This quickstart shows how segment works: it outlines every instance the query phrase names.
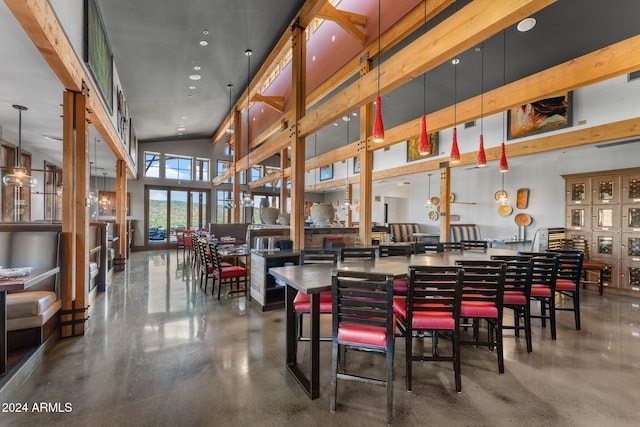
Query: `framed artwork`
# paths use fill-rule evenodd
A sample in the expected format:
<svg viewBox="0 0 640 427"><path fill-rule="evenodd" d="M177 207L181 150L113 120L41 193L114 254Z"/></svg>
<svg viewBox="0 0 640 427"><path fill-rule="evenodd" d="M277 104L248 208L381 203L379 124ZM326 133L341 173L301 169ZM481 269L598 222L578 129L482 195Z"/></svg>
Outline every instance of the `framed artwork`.
<svg viewBox="0 0 640 427"><path fill-rule="evenodd" d="M97 4L97 0L85 0L85 61L95 81L101 96L110 114L112 114L113 108L113 57L102 18Z"/></svg>
<svg viewBox="0 0 640 427"><path fill-rule="evenodd" d="M359 174L360 172L360 163L359 156L355 156L353 159L353 174Z"/></svg>
<svg viewBox="0 0 640 427"><path fill-rule="evenodd" d="M434 156L438 154L439 150L439 132L434 132L429 134L430 152L424 155L420 154L419 149L419 138L414 138L407 141L407 162L409 162Z"/></svg>
<svg viewBox="0 0 640 427"><path fill-rule="evenodd" d="M508 139L513 139L537 134L572 126L572 92L568 91L560 95L543 99L520 106L507 111L507 133Z"/></svg>
<svg viewBox="0 0 640 427"><path fill-rule="evenodd" d="M320 167L320 175L319 180L322 181L333 179L333 164L332 164Z"/></svg>
<svg viewBox="0 0 640 427"><path fill-rule="evenodd" d="M129 141L130 139L129 148L129 154L135 166L136 164L137 166L137 148L138 142L136 137L135 130L132 123L132 120L129 120L129 128L130 126L129 135Z"/></svg>

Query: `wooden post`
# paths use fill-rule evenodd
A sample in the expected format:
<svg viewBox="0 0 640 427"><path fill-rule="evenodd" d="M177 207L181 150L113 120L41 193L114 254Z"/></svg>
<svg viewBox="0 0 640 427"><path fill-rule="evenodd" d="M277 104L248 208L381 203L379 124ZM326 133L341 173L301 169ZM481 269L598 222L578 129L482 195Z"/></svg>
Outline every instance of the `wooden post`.
<svg viewBox="0 0 640 427"><path fill-rule="evenodd" d="M359 218L359 234L361 244L368 246L371 242L372 218L372 205L373 155L375 147L371 145L371 139L373 120L373 106L371 102L360 107L360 139L358 147L360 165ZM374 68L370 58L366 57L361 59L360 78L368 73Z"/></svg>
<svg viewBox="0 0 640 427"><path fill-rule="evenodd" d="M440 242L449 242L450 230L450 198L449 196L451 192L450 179L450 168L448 162L442 162L440 165L441 180L440 181L440 205L441 209L440 214Z"/></svg>
<svg viewBox="0 0 640 427"><path fill-rule="evenodd" d="M127 213L127 166L125 160L116 160L116 177L115 181L116 195L116 226L118 230L118 234L119 238L118 243L118 256L117 254L119 268L123 268L128 256L128 246Z"/></svg>
<svg viewBox="0 0 640 427"><path fill-rule="evenodd" d="M299 121L306 113L306 41L303 28L297 23L292 28L292 90L291 97L294 111L293 118L295 124L289 137L291 149L291 179L292 183L291 194L291 220L290 235L293 242L294 250L304 249L304 221L305 217L304 202L305 160L305 137L301 137L299 131Z"/></svg>
<svg viewBox="0 0 640 427"><path fill-rule="evenodd" d="M280 166L281 174L282 174L280 190L280 209L281 213L287 213L287 207L286 205L288 193L287 184L287 180L284 176L285 169L289 167L288 152L288 148L282 150L280 158L281 158Z"/></svg>

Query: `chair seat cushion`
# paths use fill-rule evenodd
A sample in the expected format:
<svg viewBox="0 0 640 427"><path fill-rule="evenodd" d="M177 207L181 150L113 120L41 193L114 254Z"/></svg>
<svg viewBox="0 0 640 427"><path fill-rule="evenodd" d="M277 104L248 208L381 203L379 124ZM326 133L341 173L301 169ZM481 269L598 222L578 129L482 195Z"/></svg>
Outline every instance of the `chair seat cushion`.
<svg viewBox="0 0 640 427"><path fill-rule="evenodd" d="M230 266L221 268L221 274L222 278L242 277L247 275L247 271L246 268L238 266ZM215 270L212 274L216 277L220 276L219 275L219 271Z"/></svg>
<svg viewBox="0 0 640 427"><path fill-rule="evenodd" d="M522 291L508 290L504 290L504 296L503 305L524 305L527 303L527 299L525 295Z"/></svg>
<svg viewBox="0 0 640 427"><path fill-rule="evenodd" d="M7 319L35 316L38 316L48 310L57 300L55 293L50 291L27 291L8 294L6 299L7 301Z"/></svg>
<svg viewBox="0 0 640 427"><path fill-rule="evenodd" d="M406 322L406 296L398 296L393 298L393 311L397 318L402 322Z"/></svg>
<svg viewBox="0 0 640 427"><path fill-rule="evenodd" d="M311 305L310 302L310 296L305 294L299 291L293 301L294 307L294 311L298 313L305 312L310 312ZM320 293L320 313L332 313L332 298L331 291L324 291Z"/></svg>
<svg viewBox="0 0 640 427"><path fill-rule="evenodd" d="M415 329L438 330L453 330L455 326L455 322L451 313L436 311L414 311L413 314L412 328ZM406 301L406 297L394 297L393 304L394 313L399 320L406 323L407 319ZM417 304L418 306L425 307L443 307L443 304Z"/></svg>
<svg viewBox="0 0 640 427"><path fill-rule="evenodd" d="M551 295L551 291L549 287L545 285L535 284L533 284L531 290L531 296L534 297L550 297Z"/></svg>
<svg viewBox="0 0 640 427"><path fill-rule="evenodd" d="M562 279L558 278L556 282L556 290L575 291L576 289L576 285L573 281L566 279Z"/></svg>
<svg viewBox="0 0 640 427"><path fill-rule="evenodd" d="M338 329L338 342L345 344L358 344L381 348L386 348L386 328L368 325L346 323L342 323Z"/></svg>
<svg viewBox="0 0 640 427"><path fill-rule="evenodd" d="M497 318L498 314L498 311L496 307L493 303L478 301L462 301L461 308L461 317L472 317L493 318Z"/></svg>
<svg viewBox="0 0 640 427"><path fill-rule="evenodd" d="M393 291L394 295L406 295L407 293L407 289L408 285L407 282L407 278L395 278L393 282Z"/></svg>
<svg viewBox="0 0 640 427"><path fill-rule="evenodd" d="M603 270L606 266L604 263L596 261L588 260L584 260L582 264L582 269L585 270Z"/></svg>

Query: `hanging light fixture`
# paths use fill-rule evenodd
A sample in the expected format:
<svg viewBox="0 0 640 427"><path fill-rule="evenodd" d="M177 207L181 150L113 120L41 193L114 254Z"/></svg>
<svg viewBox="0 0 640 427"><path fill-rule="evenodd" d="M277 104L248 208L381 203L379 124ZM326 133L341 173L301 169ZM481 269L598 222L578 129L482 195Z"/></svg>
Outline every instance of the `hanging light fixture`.
<svg viewBox="0 0 640 427"><path fill-rule="evenodd" d="M93 166L93 170L95 186L95 193L92 189L88 194L88 198L90 203L97 203L98 199L98 194L97 161L97 144L98 140L97 137L94 141L94 162L90 162L90 174L92 165Z"/></svg>
<svg viewBox="0 0 640 427"><path fill-rule="evenodd" d="M503 114L502 119L503 137L503 141L501 145L501 156L499 166L500 172L504 173L508 171L508 164L506 155L505 144L504 140L505 140L506 129L505 120L505 114ZM503 30L503 86L506 85L506 31Z"/></svg>
<svg viewBox="0 0 640 427"><path fill-rule="evenodd" d="M458 146L457 137L457 66L459 63L459 58L455 58L451 61L454 66L454 122L453 133L452 146L450 156L450 163L455 164L460 162L460 154Z"/></svg>
<svg viewBox="0 0 640 427"><path fill-rule="evenodd" d="M380 0L378 0L378 65L377 70L378 74L377 85L377 94L375 102L376 105L373 132L372 137L374 142L379 143L384 141L384 127L382 119L381 107L380 86L380 77L381 57L380 53L381 49L381 43L380 39L381 33L381 4Z"/></svg>
<svg viewBox="0 0 640 427"><path fill-rule="evenodd" d="M420 155L425 155L429 154L431 150L429 138L427 130L426 121L426 71L423 75L423 113L421 119L421 133L419 142L419 146L418 150ZM427 31L427 3L425 0L424 5L424 35Z"/></svg>
<svg viewBox="0 0 640 427"><path fill-rule="evenodd" d="M477 167L486 167L486 155L484 147L483 126L483 112L484 78L484 41L480 47L481 51L481 100L480 123L480 128L479 147L477 161Z"/></svg>
<svg viewBox="0 0 640 427"><path fill-rule="evenodd" d="M247 142L248 140L247 146L251 145L250 144L250 117L249 113L250 93L251 70L250 63L250 58L252 54L252 50L248 49L244 52L248 60L248 69L247 92ZM242 206L247 207L254 207L254 202L250 193L246 192L242 201Z"/></svg>
<svg viewBox="0 0 640 427"><path fill-rule="evenodd" d="M431 173L429 173L428 176L428 198L424 205L424 207L428 208L432 208L434 206L432 201L431 198Z"/></svg>
<svg viewBox="0 0 640 427"><path fill-rule="evenodd" d="M231 145L231 138L233 131L230 126L225 137L226 139L225 150L227 150L229 155L228 168L232 168ZM224 201L224 208L229 209L235 209L235 203L232 196L231 192L227 192L227 197ZM229 90L229 109L231 114L232 104L232 92L233 84L228 84L227 86Z"/></svg>
<svg viewBox="0 0 640 427"><path fill-rule="evenodd" d="M5 185L19 187L35 187L37 184L37 179L29 175L26 168L22 166L22 118L22 112L27 110L28 108L23 106L14 104L13 108L17 109L19 113L19 122L18 145L16 165L13 169L13 173L6 174L2 180Z"/></svg>
<svg viewBox="0 0 640 427"><path fill-rule="evenodd" d="M501 175L502 179L502 190L498 199L497 200L498 204L503 206L506 205L510 205L510 201L509 201L507 193L504 190L504 174Z"/></svg>
<svg viewBox="0 0 640 427"><path fill-rule="evenodd" d="M348 211L352 209L352 205L349 196L349 163L347 159L346 164L346 196L344 201L342 205L342 210ZM349 145L349 132L350 116L346 115L343 119L347 122L347 133L346 144Z"/></svg>
<svg viewBox="0 0 640 427"><path fill-rule="evenodd" d="M102 209L108 209L111 205L111 200L107 197L106 190L106 177L107 173L103 171L103 194L99 201L99 204Z"/></svg>

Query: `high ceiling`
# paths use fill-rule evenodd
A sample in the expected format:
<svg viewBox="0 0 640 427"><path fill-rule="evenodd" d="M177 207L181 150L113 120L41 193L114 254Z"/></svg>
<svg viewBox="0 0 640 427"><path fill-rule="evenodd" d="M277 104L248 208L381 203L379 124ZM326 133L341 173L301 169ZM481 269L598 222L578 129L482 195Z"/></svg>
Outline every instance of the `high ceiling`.
<svg viewBox="0 0 640 427"><path fill-rule="evenodd" d="M245 49L252 49L250 74L254 74L293 19L304 0L135 0L98 0L120 78L140 142L211 137L229 112L229 84L233 84L232 96L234 103L245 89L249 70ZM484 55L479 55L473 48L461 55L457 73L455 98L459 101L488 90L636 35L640 32L636 17L640 14L640 3L636 0L559 0L535 15L537 26L524 34L511 27L484 42ZM23 144L26 151L42 150L50 160L61 163L61 142L54 139L62 135L61 107L63 87L13 17L4 2L0 2L0 115L4 140L17 142L17 112L11 104L21 104L30 108L23 116ZM422 79L415 80L385 96L385 125L389 127L417 117L422 113L422 88ZM446 62L427 74L429 93L427 111L434 111L451 104L454 98L451 64ZM337 8L367 15L369 24L377 24L377 3L370 0L343 0ZM382 0L383 21L395 11L415 7L417 0ZM334 126L320 132L319 145L331 148L329 141L345 141L344 127ZM98 162L106 170L112 171L113 157L108 155L104 146ZM460 1L428 25L435 25L469 1ZM377 27L365 29L366 35L377 34ZM484 61L484 82L477 72ZM356 138L358 126L353 124L351 141ZM201 80L189 80L191 74L201 74ZM349 37L337 27L337 37ZM339 56L340 49L332 47L332 55ZM209 46L201 47L200 40L206 40ZM54 0L54 7L63 2ZM82 0L73 0L80 7Z"/></svg>

